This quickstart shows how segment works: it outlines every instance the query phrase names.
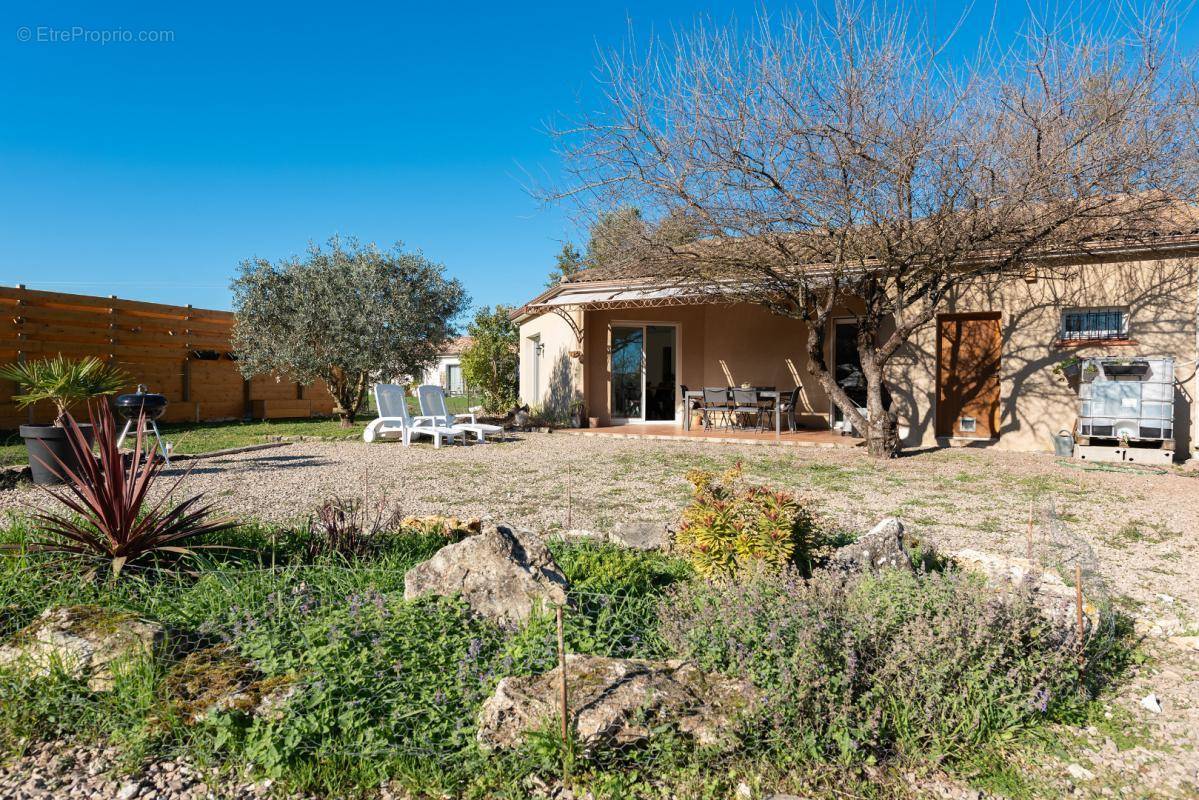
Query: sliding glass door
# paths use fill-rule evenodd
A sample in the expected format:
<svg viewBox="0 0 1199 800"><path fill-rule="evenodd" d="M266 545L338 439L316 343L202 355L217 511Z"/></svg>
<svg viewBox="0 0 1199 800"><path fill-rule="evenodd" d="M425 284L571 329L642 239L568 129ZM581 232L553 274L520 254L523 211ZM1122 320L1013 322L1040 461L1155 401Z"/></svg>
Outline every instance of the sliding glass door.
<svg viewBox="0 0 1199 800"><path fill-rule="evenodd" d="M611 414L614 419L629 420L641 420L643 412L644 332L642 327L614 327L612 329L611 370L612 378L611 386L612 398Z"/></svg>
<svg viewBox="0 0 1199 800"><path fill-rule="evenodd" d="M646 325L627 324L612 326L611 333L611 415L614 420L628 422L659 421L675 421L677 391L676 374L677 328L672 325Z"/></svg>

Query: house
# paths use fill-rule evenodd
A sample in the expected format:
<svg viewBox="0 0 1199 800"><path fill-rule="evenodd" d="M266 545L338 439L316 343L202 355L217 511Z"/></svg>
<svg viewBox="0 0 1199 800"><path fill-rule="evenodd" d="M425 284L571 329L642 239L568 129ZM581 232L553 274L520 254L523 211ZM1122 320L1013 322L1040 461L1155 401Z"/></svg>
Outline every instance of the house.
<svg viewBox="0 0 1199 800"><path fill-rule="evenodd" d="M888 377L903 447L982 445L1011 450L1052 450L1054 433L1073 429L1078 409L1077 387L1064 377L1060 366L1076 356L1166 356L1175 359L1175 456L1187 458L1196 421L1197 312L1199 292L1194 255L1199 254L1199 229L1136 246L1114 244L1092 248L1066 271L992 281L949 297L935 321L916 333L890 363ZM714 298L648 278L612 280L585 270L577 279L551 287L512 314L520 329L520 397L532 406L562 407L577 399L601 426L683 426L683 387L755 385L802 389L797 417L802 427L829 430L841 416L806 368L806 332L799 321L775 315L755 304L712 302ZM825 333L826 363L851 367L858 359L850 319L832 319Z"/></svg>
<svg viewBox="0 0 1199 800"><path fill-rule="evenodd" d="M450 395L460 395L465 394L466 389L461 367L460 356L473 343L470 336L461 336L447 341L439 353L437 363L426 371L418 383L431 384L441 386Z"/></svg>

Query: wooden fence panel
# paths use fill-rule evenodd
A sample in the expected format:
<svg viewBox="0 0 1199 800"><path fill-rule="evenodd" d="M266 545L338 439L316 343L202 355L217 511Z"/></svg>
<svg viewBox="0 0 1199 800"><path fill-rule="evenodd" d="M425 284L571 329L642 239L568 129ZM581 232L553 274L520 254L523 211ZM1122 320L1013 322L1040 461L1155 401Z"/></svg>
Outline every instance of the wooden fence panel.
<svg viewBox="0 0 1199 800"><path fill-rule="evenodd" d="M121 299L0 287L0 363L61 355L72 358L93 355L117 364L131 376L130 392L140 383L168 397L167 421L197 421L242 418L253 410L252 400L266 401L263 416L287 416L331 413L332 402L323 386L308 386L299 392L295 383L268 378L254 379L249 391L229 353L234 315L229 312ZM10 400L17 388L9 381L0 381L0 428L11 429L27 422L49 422L54 412L45 403L22 411Z"/></svg>

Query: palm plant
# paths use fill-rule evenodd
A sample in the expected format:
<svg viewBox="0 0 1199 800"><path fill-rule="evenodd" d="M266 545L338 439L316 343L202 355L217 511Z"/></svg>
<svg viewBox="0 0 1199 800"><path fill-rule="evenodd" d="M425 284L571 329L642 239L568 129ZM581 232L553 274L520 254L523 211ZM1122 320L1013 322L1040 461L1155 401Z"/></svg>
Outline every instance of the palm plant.
<svg viewBox="0 0 1199 800"><path fill-rule="evenodd" d="M75 467L60 463L54 469L65 482L64 490L44 490L74 514L41 511L31 515L51 538L26 545L27 550L69 554L106 560L115 579L125 565L157 554L194 555L196 549L216 546L191 543L201 536L233 527L235 523L228 519L210 520L212 504L201 504L202 493L170 506L172 495L186 476L185 472L155 503L148 500L164 462L145 454L143 436L144 426L139 419L136 445L127 460L117 446L118 434L113 414L105 403L88 403L89 417L95 432L98 455L93 456L84 433L69 412L63 420L77 462Z"/></svg>
<svg viewBox="0 0 1199 800"><path fill-rule="evenodd" d="M60 355L55 357L9 364L0 368L0 378L13 381L25 388L24 393L13 395L12 399L22 408L41 401L51 401L56 409L55 424L61 427L65 416L74 404L99 396L113 394L130 383L130 377L118 368L92 355L75 361Z"/></svg>

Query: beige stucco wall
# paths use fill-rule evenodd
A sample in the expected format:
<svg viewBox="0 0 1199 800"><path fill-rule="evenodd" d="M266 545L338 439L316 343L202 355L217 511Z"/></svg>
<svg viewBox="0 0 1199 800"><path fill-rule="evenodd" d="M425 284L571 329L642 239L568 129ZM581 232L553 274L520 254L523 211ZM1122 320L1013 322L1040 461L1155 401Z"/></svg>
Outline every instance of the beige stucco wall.
<svg viewBox="0 0 1199 800"><path fill-rule="evenodd" d="M607 358L611 325L625 323L672 323L678 326L679 383L695 390L707 387L745 384L777 386L781 391L793 389L797 376L804 389L801 400L800 424L818 426L827 423L830 406L826 395L805 369L806 332L799 321L776 316L756 305L731 305L677 306L664 308L587 311L585 317L586 404L590 415L599 417L602 425L610 423L610 364ZM676 398L677 414L681 420L681 396Z"/></svg>
<svg viewBox="0 0 1199 800"><path fill-rule="evenodd" d="M950 298L944 305L944 313L1000 312L1002 347L1000 370L1000 436L994 447L1011 450L1052 450L1052 434L1072 427L1076 414L1076 392L1052 367L1070 356L1171 356L1176 360L1175 435L1179 455L1188 457L1195 416L1196 315L1199 298L1194 261L1167 260L1126 263L1095 263L1050 273L1042 270L1034 282L1019 280L991 283ZM936 445L935 426L936 376L936 325L929 325L918 333L890 367L889 376L901 418L911 426L908 446ZM1128 307L1129 333L1135 345L1058 346L1062 310L1069 307Z"/></svg>
<svg viewBox="0 0 1199 800"><path fill-rule="evenodd" d="M1176 359L1175 429L1179 455L1187 457L1196 421L1196 316L1199 300L1195 263L1177 260L1090 264L1051 274L1042 272L1033 283L1018 279L979 287L948 299L944 313L997 312L1001 315L1002 354L1001 358L1000 437L992 446L1014 450L1051 450L1053 433L1073 425L1076 412L1074 389L1052 371L1055 364L1072 355L1165 355ZM803 387L801 424L816 427L829 424L829 399L806 371L805 332L799 321L778 317L753 305L709 305L583 312L584 354L582 365L565 355L577 345L570 327L554 314L543 315L521 325L521 397L532 405L545 405L562 392L551 388L569 376L570 391L582 394L589 415L610 423L609 338L612 323L676 323L679 327L679 382L691 388L748 383L790 389L798 378ZM936 375L936 323L918 332L892 361L888 376L906 447L935 445ZM1135 345L1063 347L1057 343L1062 311L1068 307L1128 306L1130 313L1129 331ZM540 334L543 344L540 392L533 392L529 337ZM681 417L681 397L675 399Z"/></svg>
<svg viewBox="0 0 1199 800"><path fill-rule="evenodd" d="M520 349L519 390L521 402L539 409L548 409L561 413L568 412L571 398L582 395L582 367L578 360L570 358L569 353L577 348L576 337L569 324L556 313L546 313L520 324ZM534 337L539 337L542 348L540 355L534 353ZM573 317L580 318L582 312L576 312Z"/></svg>

